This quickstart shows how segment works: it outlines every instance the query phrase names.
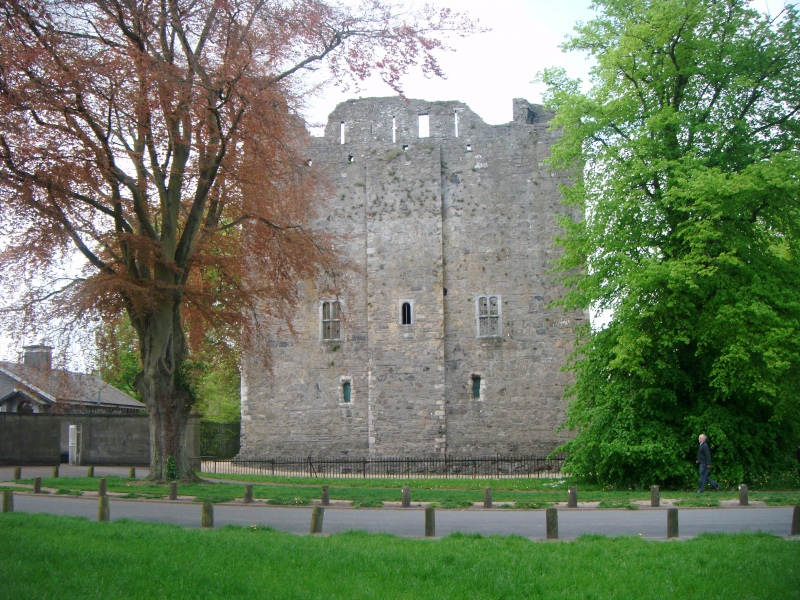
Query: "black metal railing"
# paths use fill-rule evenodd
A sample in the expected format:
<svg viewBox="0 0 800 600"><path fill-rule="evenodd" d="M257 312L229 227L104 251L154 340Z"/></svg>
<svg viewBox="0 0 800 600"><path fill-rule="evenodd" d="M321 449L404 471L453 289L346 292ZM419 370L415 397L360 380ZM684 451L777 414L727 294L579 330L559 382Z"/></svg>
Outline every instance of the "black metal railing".
<svg viewBox="0 0 800 600"><path fill-rule="evenodd" d="M455 456L407 457L337 458L323 458L319 457L255 459L244 458L220 459L213 457L200 457L192 459L194 470L208 474L255 474L277 476L292 476L338 478L394 478L398 479L434 477L455 478L489 478L512 477L547 478L560 477L562 465L566 455L557 455L553 457L515 456L459 457Z"/></svg>

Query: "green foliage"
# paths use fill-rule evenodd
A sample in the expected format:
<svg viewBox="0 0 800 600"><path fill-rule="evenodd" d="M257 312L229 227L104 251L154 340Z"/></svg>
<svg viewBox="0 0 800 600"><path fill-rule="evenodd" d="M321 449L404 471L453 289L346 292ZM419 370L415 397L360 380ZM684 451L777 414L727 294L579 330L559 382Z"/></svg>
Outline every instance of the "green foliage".
<svg viewBox="0 0 800 600"><path fill-rule="evenodd" d="M178 480L180 478L180 474L174 456L171 455L167 457L166 466L166 480L169 482Z"/></svg>
<svg viewBox="0 0 800 600"><path fill-rule="evenodd" d="M545 509L551 507L552 503L548 502L536 501L519 501L514 504L512 508L521 509ZM506 505L502 505L499 507L503 508L507 507Z"/></svg>
<svg viewBox="0 0 800 600"><path fill-rule="evenodd" d="M718 498L708 492L703 494L697 494L691 497L681 499L674 502L674 506L681 507L718 507L720 506Z"/></svg>
<svg viewBox="0 0 800 600"><path fill-rule="evenodd" d="M107 323L96 334L96 345L98 349L97 361L97 374L103 381L137 399L141 400L140 396L133 386L134 379L141 368L136 334L127 317Z"/></svg>
<svg viewBox="0 0 800 600"><path fill-rule="evenodd" d="M279 496L281 497L270 498L267 502L268 504L277 505L307 505L311 501L307 498L299 497Z"/></svg>
<svg viewBox="0 0 800 600"><path fill-rule="evenodd" d="M355 500L350 503L353 508L379 508L384 506L383 502L379 500L374 500L371 499L367 500Z"/></svg>
<svg viewBox="0 0 800 600"><path fill-rule="evenodd" d="M206 336L192 355L183 359L176 374L176 387L186 393L190 400L186 407L202 414L201 433L201 454L229 458L239 452L240 390L239 353L228 341ZM96 337L99 350L97 360L98 365L97 374L106 382L136 398L141 399L133 384L135 378L141 369L137 339L128 317L104 326Z"/></svg>
<svg viewBox="0 0 800 600"><path fill-rule="evenodd" d="M607 500L599 502L597 508L604 509L617 509L638 510L639 506L630 502L625 501Z"/></svg>
<svg viewBox="0 0 800 600"><path fill-rule="evenodd" d="M557 266L568 289L561 305L612 314L603 329L582 328L570 367L576 374L566 423L578 435L561 449L571 453L565 469L585 480L622 485L691 485L695 478L696 435L708 433L714 455L714 479L732 484L751 481L767 472L789 467L800 432L800 87L796 82L800 61L800 17L792 6L772 21L749 8L746 0L598 0L599 17L579 27L565 48L593 54L597 60L588 94L558 70L545 71L541 78L550 86L546 102L558 112L554 123L564 134L553 150L551 166L577 174L574 186L564 189L565 200L584 216L582 220L562 219L564 252Z"/></svg>

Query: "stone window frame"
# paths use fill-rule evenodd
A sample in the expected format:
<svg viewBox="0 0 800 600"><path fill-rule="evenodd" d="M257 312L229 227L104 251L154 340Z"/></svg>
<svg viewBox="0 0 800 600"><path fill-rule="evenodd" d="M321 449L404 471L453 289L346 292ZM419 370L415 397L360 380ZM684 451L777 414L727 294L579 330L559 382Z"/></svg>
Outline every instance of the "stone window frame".
<svg viewBox="0 0 800 600"><path fill-rule="evenodd" d="M329 299L324 299L319 301L318 309L319 329L319 339L323 342L339 342L343 340L342 333L342 315L344 306L342 300L338 298L333 298ZM330 317L325 319L325 304L332 306L338 304L338 313L335 318ZM326 338L326 323L336 323L338 330L338 335L334 336L330 332Z"/></svg>
<svg viewBox="0 0 800 600"><path fill-rule="evenodd" d="M413 326L415 322L415 318L414 301L410 299L400 299L398 305L398 322L401 326L405 327L409 327ZM408 304L409 308L409 322L407 323L404 322L404 305Z"/></svg>
<svg viewBox="0 0 800 600"><path fill-rule="evenodd" d="M339 407L352 407L355 402L355 393L352 376L342 376L339 378L338 399ZM350 397L349 401L345 401L345 387L349 385L350 391Z"/></svg>
<svg viewBox="0 0 800 600"><path fill-rule="evenodd" d="M494 338L502 336L502 296L497 294L483 294L475 297L475 311L476 337L481 338ZM492 314L492 299L495 299L496 309L496 314ZM486 301L486 310L482 312L483 305L482 300Z"/></svg>

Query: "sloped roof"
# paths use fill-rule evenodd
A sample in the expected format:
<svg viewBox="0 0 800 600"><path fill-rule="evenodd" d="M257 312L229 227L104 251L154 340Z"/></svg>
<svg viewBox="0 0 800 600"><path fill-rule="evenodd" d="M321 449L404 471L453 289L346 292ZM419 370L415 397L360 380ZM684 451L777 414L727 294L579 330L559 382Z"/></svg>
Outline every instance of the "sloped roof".
<svg viewBox="0 0 800 600"><path fill-rule="evenodd" d="M123 407L145 409L145 405L126 394L104 382L96 376L80 373L76 373L60 369L41 369L23 364L0 361L0 371L43 399L51 403L57 401L87 405Z"/></svg>

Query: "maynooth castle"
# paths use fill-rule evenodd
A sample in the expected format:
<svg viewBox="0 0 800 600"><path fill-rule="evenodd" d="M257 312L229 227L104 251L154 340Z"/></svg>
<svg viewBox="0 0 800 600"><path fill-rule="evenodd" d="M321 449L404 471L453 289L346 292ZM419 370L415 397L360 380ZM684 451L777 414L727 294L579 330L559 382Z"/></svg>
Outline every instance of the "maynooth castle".
<svg viewBox="0 0 800 600"><path fill-rule="evenodd" d="M559 251L553 239L560 232L555 217L566 212L557 187L567 179L547 169L544 162L558 133L547 129L550 113L521 99L513 100L513 121L504 125L487 125L463 103L381 98L344 101L330 116L323 137L313 139L309 160L327 170L334 181L332 195L313 226L337 233L354 268L344 282L323 278L303 285L304 299L296 308L293 333L276 329L270 338L273 372L266 371L256 351L245 355L243 363L241 456L393 456L519 454L547 454L570 434L556 431L565 418L564 390L572 375L562 371L574 343L574 326L588 315L547 306L560 295L560 286L548 272Z"/></svg>

